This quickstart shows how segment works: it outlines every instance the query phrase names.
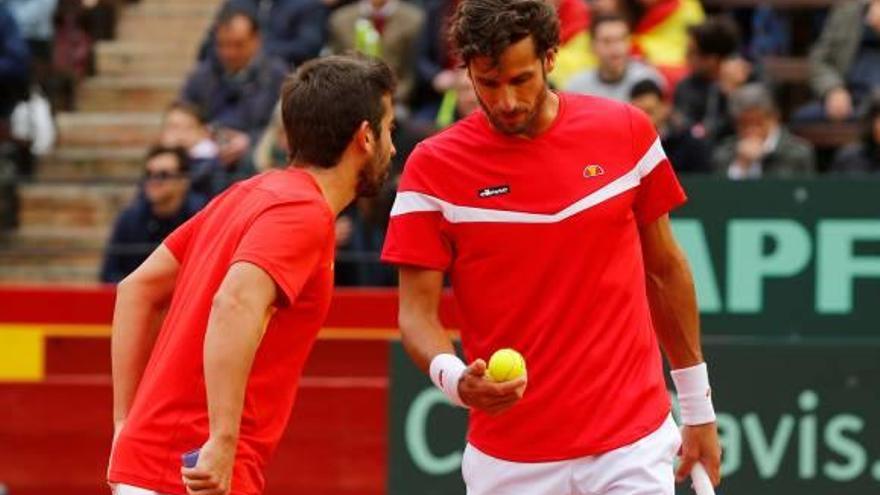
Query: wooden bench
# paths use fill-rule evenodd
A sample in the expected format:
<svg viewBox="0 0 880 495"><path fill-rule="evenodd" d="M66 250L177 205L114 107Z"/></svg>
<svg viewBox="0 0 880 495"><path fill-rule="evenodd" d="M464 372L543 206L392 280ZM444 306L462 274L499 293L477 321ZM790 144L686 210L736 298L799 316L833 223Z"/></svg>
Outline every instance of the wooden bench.
<svg viewBox="0 0 880 495"><path fill-rule="evenodd" d="M805 57L777 56L767 56L762 59L762 63L765 75L774 83L787 84L805 84L809 81L810 73L809 60Z"/></svg>
<svg viewBox="0 0 880 495"><path fill-rule="evenodd" d="M795 134L809 141L817 148L836 148L857 141L861 134L861 126L857 123L814 123L806 124L791 125L790 130Z"/></svg>

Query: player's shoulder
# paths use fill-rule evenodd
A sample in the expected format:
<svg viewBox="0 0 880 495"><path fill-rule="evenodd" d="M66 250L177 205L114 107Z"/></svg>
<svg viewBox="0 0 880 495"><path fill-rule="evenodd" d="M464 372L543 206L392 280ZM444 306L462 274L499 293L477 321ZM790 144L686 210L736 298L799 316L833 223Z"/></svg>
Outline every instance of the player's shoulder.
<svg viewBox="0 0 880 495"><path fill-rule="evenodd" d="M253 214L259 214L268 210L281 208L293 214L298 210L311 214L318 212L323 215L330 210L322 193L314 181L305 171L292 169L284 170L270 170L234 185L236 189L229 194L228 202L237 209L248 210Z"/></svg>
<svg viewBox="0 0 880 495"><path fill-rule="evenodd" d="M485 122L486 117L481 110L477 110L470 115L441 130L422 141L422 145L436 151L442 151L447 149L466 148L472 147L482 139L489 137L489 129Z"/></svg>
<svg viewBox="0 0 880 495"><path fill-rule="evenodd" d="M465 156L473 158L480 149L484 150L492 144L487 125L479 120L486 118L478 111L418 143L406 162L405 174L438 174L445 175L453 172L456 167L461 166L467 161L461 159Z"/></svg>
<svg viewBox="0 0 880 495"><path fill-rule="evenodd" d="M581 125L599 133L593 133L598 136L604 136L605 133L610 132L616 136L627 136L631 138L641 136L645 137L654 135L653 125L649 117L640 109L628 103L603 97L589 95L566 93L564 95L568 120L574 129L580 129Z"/></svg>
<svg viewBox="0 0 880 495"><path fill-rule="evenodd" d="M604 97L577 93L564 92L560 94L563 99L566 106L566 111L570 116L577 117L600 118L605 122L628 122L634 107L628 103Z"/></svg>

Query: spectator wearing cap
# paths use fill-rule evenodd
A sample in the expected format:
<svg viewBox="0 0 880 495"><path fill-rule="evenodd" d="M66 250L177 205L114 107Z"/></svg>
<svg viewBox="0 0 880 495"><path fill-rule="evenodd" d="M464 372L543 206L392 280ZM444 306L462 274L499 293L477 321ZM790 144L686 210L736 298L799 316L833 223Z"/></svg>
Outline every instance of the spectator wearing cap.
<svg viewBox="0 0 880 495"><path fill-rule="evenodd" d="M810 52L810 85L815 95L821 99L798 110L791 120L798 122L833 121L855 120L867 110L872 91L880 86L880 0L847 0L837 2L828 19L818 40Z"/></svg>
<svg viewBox="0 0 880 495"><path fill-rule="evenodd" d="M664 97L662 89L655 81L648 79L635 84L632 89L630 95L631 104L645 112L651 119L661 140L662 146L675 170L679 173L711 173L710 149L705 141L693 135L691 129L685 125L681 117L673 112L670 104Z"/></svg>
<svg viewBox="0 0 880 495"><path fill-rule="evenodd" d="M665 81L656 69L632 57L630 53L632 45L629 27L624 17L617 14L606 14L593 17L591 25L591 48L598 62L597 68L578 73L569 82L565 90L623 101L628 101L633 87L638 83L645 80L651 80L661 87L665 86Z"/></svg>
<svg viewBox="0 0 880 495"><path fill-rule="evenodd" d="M217 58L208 57L198 65L185 84L179 99L199 108L214 132L219 148L220 163L232 174L246 174L253 169L247 157L270 121L287 69L283 61L261 54L261 37L256 18L247 11L229 9L221 12L218 18L215 41Z"/></svg>
<svg viewBox="0 0 880 495"><path fill-rule="evenodd" d="M808 142L794 135L781 124L779 112L769 91L760 83L752 83L737 89L731 96L730 109L736 123L736 135L725 140L715 151L713 157L713 166L718 173L734 180L756 179L764 177L789 178L807 177L816 173L816 163L814 150Z"/></svg>
<svg viewBox="0 0 880 495"><path fill-rule="evenodd" d="M145 162L144 178L141 191L117 219L107 246L101 272L101 281L108 283L119 282L138 267L163 240L169 234L200 210L206 202L205 198L190 190L188 152L183 148L167 148L157 145L148 152Z"/></svg>

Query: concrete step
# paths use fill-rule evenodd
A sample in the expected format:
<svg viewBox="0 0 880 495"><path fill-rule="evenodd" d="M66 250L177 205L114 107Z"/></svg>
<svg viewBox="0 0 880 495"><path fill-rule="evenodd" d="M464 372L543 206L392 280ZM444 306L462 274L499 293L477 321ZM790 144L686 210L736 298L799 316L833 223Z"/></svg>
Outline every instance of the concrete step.
<svg viewBox="0 0 880 495"><path fill-rule="evenodd" d="M143 18L158 19L175 19L179 18L200 19L212 20L215 13L221 2L189 1L174 1L158 2L154 1L142 2L127 7L122 15L122 19L139 19Z"/></svg>
<svg viewBox="0 0 880 495"><path fill-rule="evenodd" d="M184 82L183 77L161 76L98 76L84 82L79 89L77 99L77 105L80 112L138 112L161 111L176 98Z"/></svg>
<svg viewBox="0 0 880 495"><path fill-rule="evenodd" d="M166 5L158 4L146 4L133 6L127 9L122 16L117 27L118 39L129 40L156 40L157 33L162 33L162 37L166 39L187 39L197 43L201 40L214 19L218 9L218 5L208 4L179 3L175 2Z"/></svg>
<svg viewBox="0 0 880 495"><path fill-rule="evenodd" d="M0 234L3 238L0 242L0 256L19 250L28 250L34 253L42 250L47 251L54 251L60 249L65 249L73 251L87 251L102 250L109 236L111 227L110 225L99 226L77 227L61 226L23 227L11 232Z"/></svg>
<svg viewBox="0 0 880 495"><path fill-rule="evenodd" d="M146 20L135 22L121 22L118 28L118 40L146 43L156 40L156 32L162 33L162 41L170 41L191 49L200 47L207 34L211 24L210 22L187 20L171 20L161 21Z"/></svg>
<svg viewBox="0 0 880 495"><path fill-rule="evenodd" d="M60 148L69 147L139 147L144 148L156 140L160 131L162 114L154 112L142 113L122 113L104 112L82 113L62 113L57 116L59 135L58 144Z"/></svg>
<svg viewBox="0 0 880 495"><path fill-rule="evenodd" d="M99 280L100 267L102 258L100 253L83 257L66 255L56 256L15 256L5 257L0 251L0 283L11 284L41 284L52 283L75 284L93 284Z"/></svg>
<svg viewBox="0 0 880 495"><path fill-rule="evenodd" d="M57 179L74 180L107 178L136 180L140 178L143 168L143 160L146 150L143 146L126 147L84 146L82 147L63 147L58 149L51 155L41 160L36 174L39 179Z"/></svg>
<svg viewBox="0 0 880 495"><path fill-rule="evenodd" d="M131 200L138 187L133 184L111 183L86 183L64 182L62 183L37 183L23 184L19 187L20 207L20 224L23 229L56 227L99 228L106 228L111 225L119 213Z"/></svg>
<svg viewBox="0 0 880 495"><path fill-rule="evenodd" d="M97 280L106 240L109 236L109 227L26 227L0 236L0 282L34 283L55 282L86 282L91 283Z"/></svg>
<svg viewBox="0 0 880 495"><path fill-rule="evenodd" d="M124 41L102 42L96 46L96 60L98 73L104 76L121 76L132 75L155 76L172 76L183 77L195 66L198 41L175 40L175 44L167 41L160 43L141 41Z"/></svg>

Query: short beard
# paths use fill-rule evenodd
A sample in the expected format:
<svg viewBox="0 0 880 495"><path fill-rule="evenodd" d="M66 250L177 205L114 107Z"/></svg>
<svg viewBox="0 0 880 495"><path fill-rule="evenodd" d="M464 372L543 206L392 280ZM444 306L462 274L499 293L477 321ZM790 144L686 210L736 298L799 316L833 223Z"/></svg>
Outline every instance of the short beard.
<svg viewBox="0 0 880 495"><path fill-rule="evenodd" d="M377 154L359 171L356 187L356 193L358 197L375 197L381 192L386 181L389 175L389 171L387 167L384 173L378 176L376 172L383 165L378 162L382 159L382 154Z"/></svg>

